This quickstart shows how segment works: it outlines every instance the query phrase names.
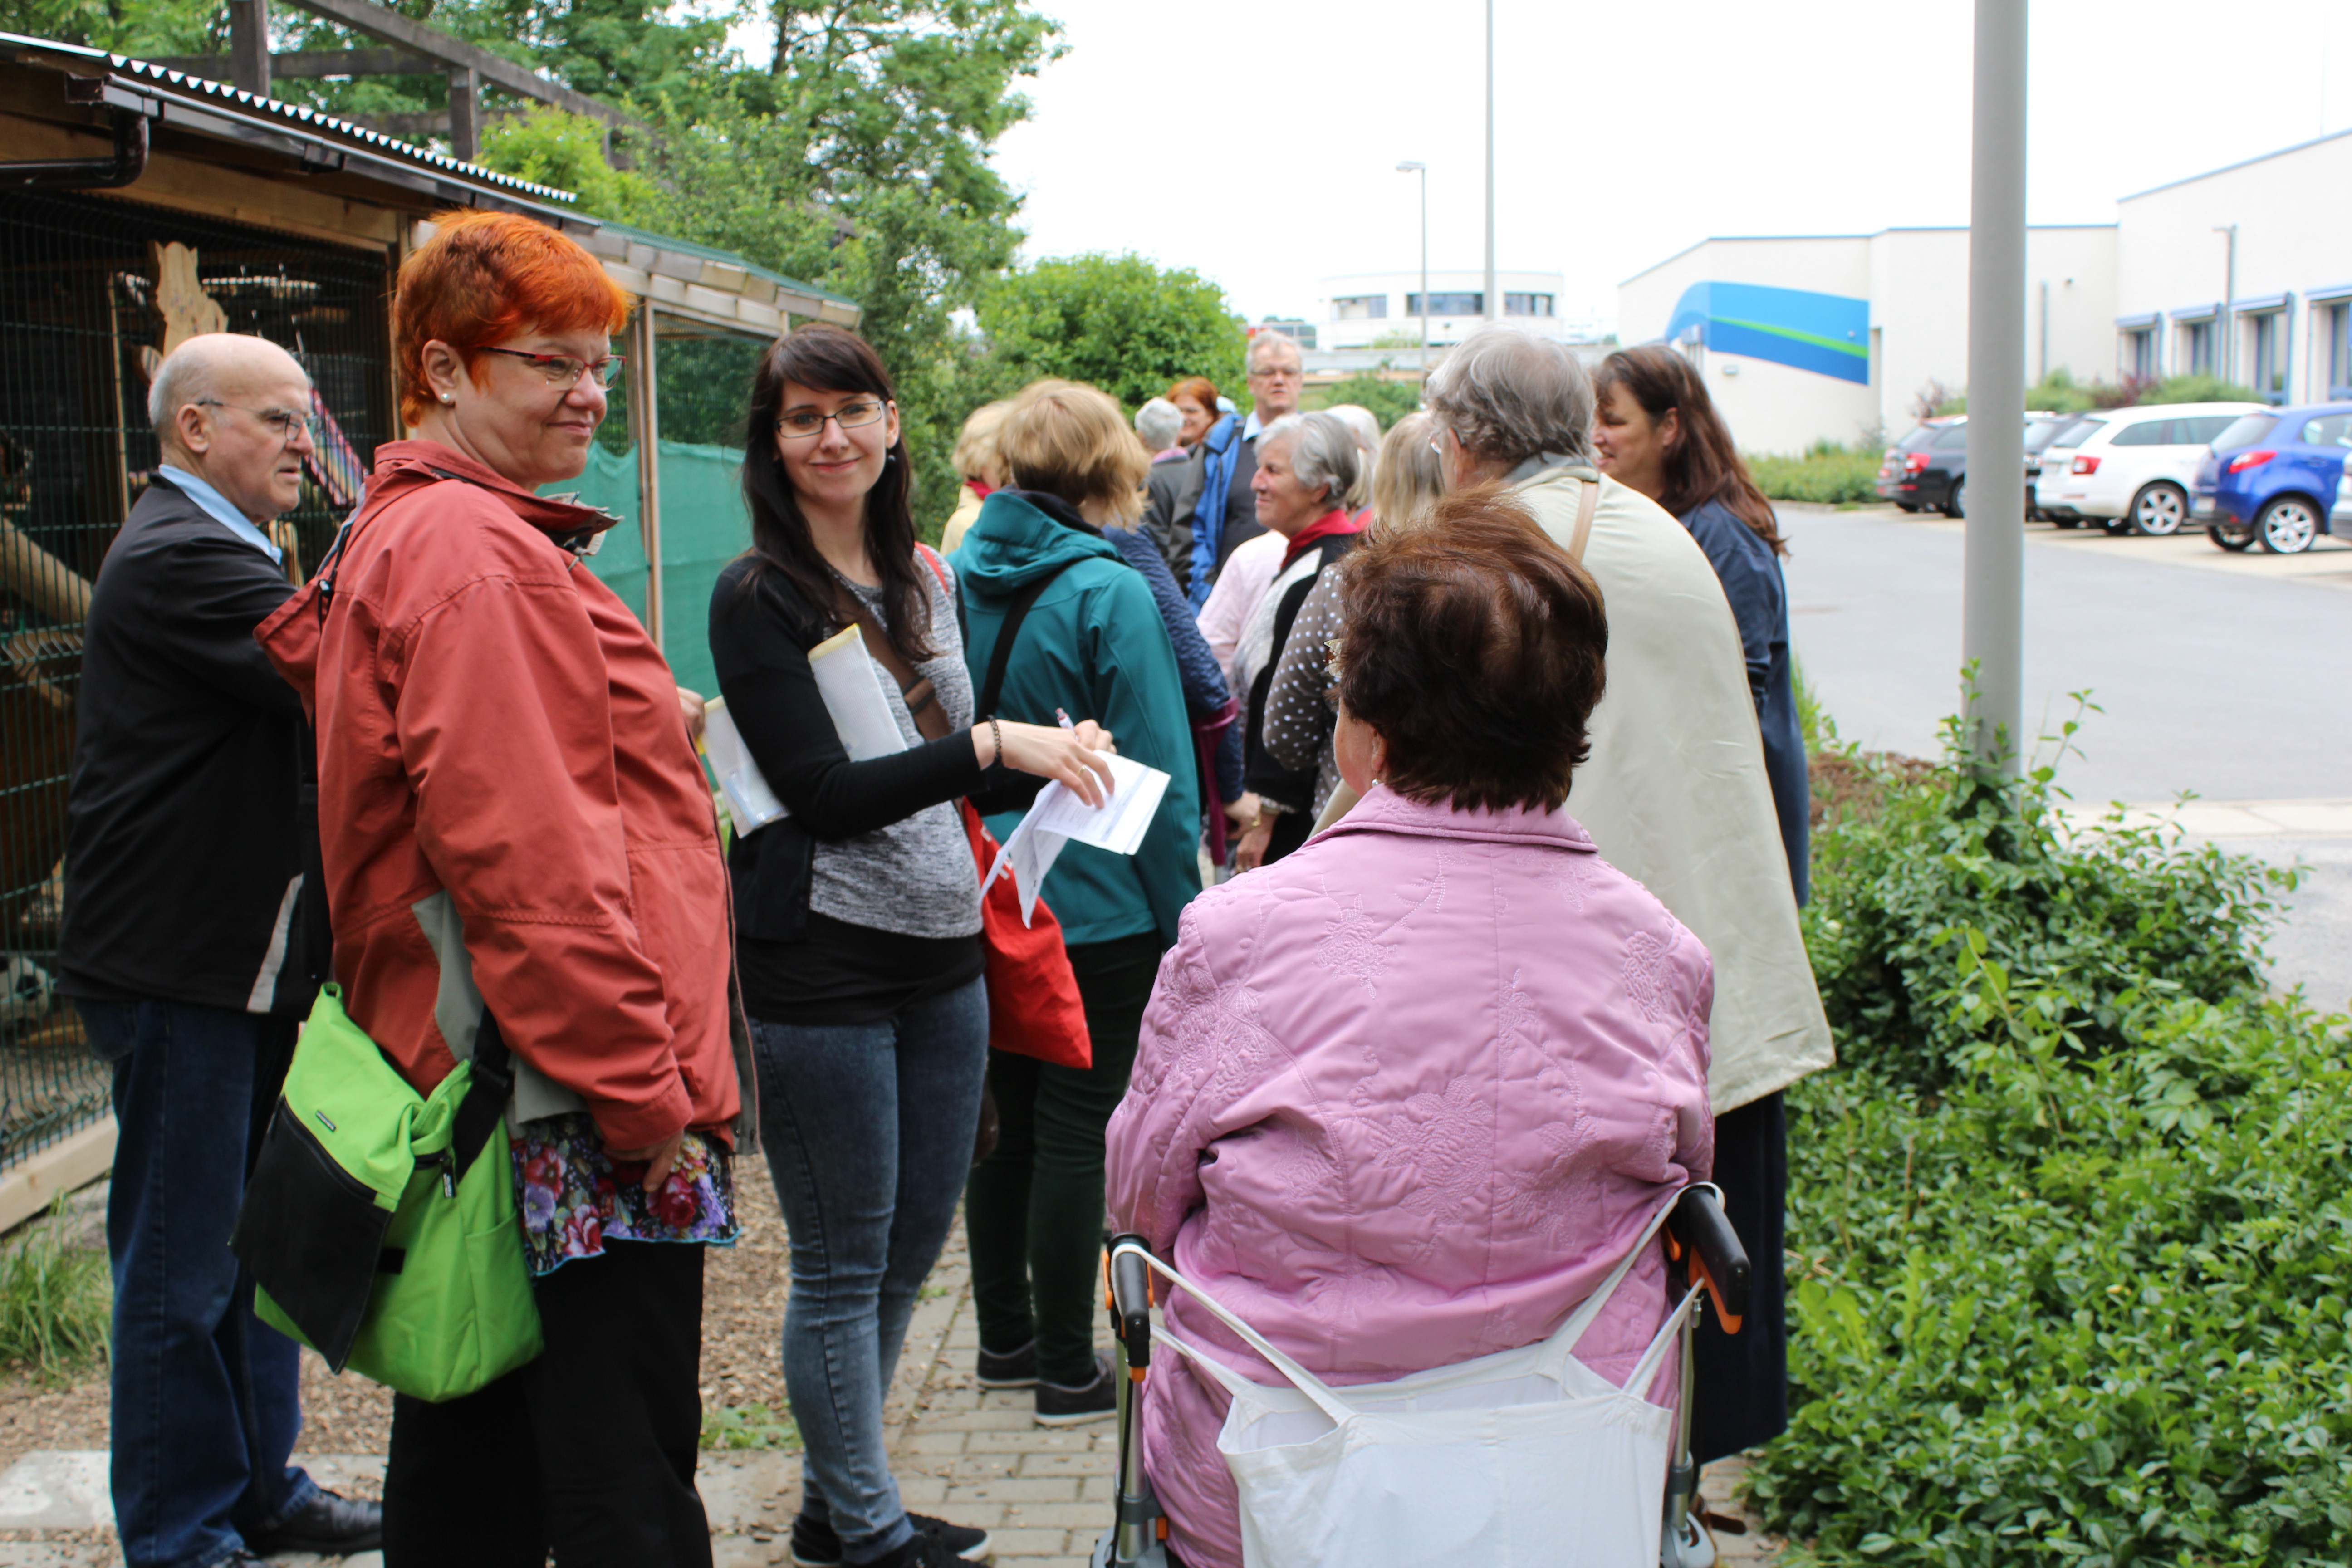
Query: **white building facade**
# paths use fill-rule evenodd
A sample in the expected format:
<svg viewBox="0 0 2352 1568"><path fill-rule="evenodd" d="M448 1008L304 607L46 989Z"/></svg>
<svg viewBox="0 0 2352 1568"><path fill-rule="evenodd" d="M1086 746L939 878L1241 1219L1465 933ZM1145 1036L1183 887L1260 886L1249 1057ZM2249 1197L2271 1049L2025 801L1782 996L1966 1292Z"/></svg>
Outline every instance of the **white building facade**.
<svg viewBox="0 0 2352 1568"><path fill-rule="evenodd" d="M2117 294L2118 367L2126 374L2152 376L2216 372L2278 404L2352 399L2352 132L2346 132L2126 197L2119 204Z"/></svg>
<svg viewBox="0 0 2352 1568"><path fill-rule="evenodd" d="M1317 311L1319 346L1327 351L1418 347L1422 340L1422 273L1414 271L1347 274L1319 280ZM1454 344L1485 323L1484 271L1433 270L1428 275L1428 341L1433 347ZM1496 279L1505 323L1545 336L1565 338L1569 325L1559 314L1564 279L1559 272L1497 271Z"/></svg>
<svg viewBox="0 0 2352 1568"><path fill-rule="evenodd" d="M2025 365L2032 379L2063 368L2080 383L2217 373L2278 403L2352 398L2352 150L2349 132L2121 199L2116 224L2028 229ZM1969 232L1964 228L1904 228L1866 235L1710 238L1646 269L1619 286L1619 331L1625 342L1671 341L1693 355L1740 445L1752 451L1797 452L1822 439L1840 444L1909 427L1922 402L1967 385ZM2234 279L2226 229L2236 226Z"/></svg>

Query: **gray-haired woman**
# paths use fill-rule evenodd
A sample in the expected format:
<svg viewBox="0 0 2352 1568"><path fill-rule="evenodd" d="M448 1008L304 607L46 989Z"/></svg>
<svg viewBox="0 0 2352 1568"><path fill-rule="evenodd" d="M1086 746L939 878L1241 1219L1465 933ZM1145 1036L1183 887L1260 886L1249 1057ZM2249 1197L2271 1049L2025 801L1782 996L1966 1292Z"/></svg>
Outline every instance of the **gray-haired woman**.
<svg viewBox="0 0 2352 1568"><path fill-rule="evenodd" d="M1243 634L1235 656L1236 688L1245 692L1244 783L1262 803L1263 816L1245 826L1235 856L1242 872L1279 858L1305 840L1313 825L1317 769L1289 769L1269 750L1265 727L1273 669L1300 608L1324 569L1352 547L1360 524L1345 506L1360 476L1360 461L1355 436L1345 422L1328 414L1288 415L1267 426L1256 442L1257 469L1252 482L1258 522L1288 542L1276 576Z"/></svg>
<svg viewBox="0 0 2352 1568"><path fill-rule="evenodd" d="M1796 900L1768 775L1738 626L1710 563L1687 529L1646 496L1596 471L1591 439L1596 395L1587 373L1567 347L1502 329L1483 329L1448 353L1429 380L1427 397L1451 487L1501 481L1512 487L1548 532L1577 555L1605 595L1610 631L1606 695L1590 721L1591 758L1574 777L1575 813L1608 861L1645 885L1705 945L1716 963L1708 1097L1717 1120L1715 1172L1732 1223L1754 1259L1780 1258L1787 1165L1779 1091L1832 1060L1831 1039L1799 931ZM1735 1340L1703 1329L1696 1358L1717 1423L1759 1439L1785 1426L1785 1336L1780 1269L1759 1268L1746 1327Z"/></svg>

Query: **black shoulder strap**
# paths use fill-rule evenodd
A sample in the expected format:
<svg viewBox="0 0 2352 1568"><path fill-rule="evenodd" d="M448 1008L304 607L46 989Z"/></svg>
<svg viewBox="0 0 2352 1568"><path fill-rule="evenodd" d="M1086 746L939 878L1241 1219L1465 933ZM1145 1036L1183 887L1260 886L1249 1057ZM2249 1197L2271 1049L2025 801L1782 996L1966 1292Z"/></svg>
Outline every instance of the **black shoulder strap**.
<svg viewBox="0 0 2352 1568"><path fill-rule="evenodd" d="M511 1057L494 1016L485 1006L474 1044L467 1092L455 1117L451 1151L453 1181L461 1181L485 1146L505 1110L513 1085Z"/></svg>
<svg viewBox="0 0 2352 1568"><path fill-rule="evenodd" d="M1073 559L1064 561L1021 587L1011 598L995 642L975 711L982 719L996 716L997 705L1012 650L1027 615L1045 588L1076 561Z"/></svg>

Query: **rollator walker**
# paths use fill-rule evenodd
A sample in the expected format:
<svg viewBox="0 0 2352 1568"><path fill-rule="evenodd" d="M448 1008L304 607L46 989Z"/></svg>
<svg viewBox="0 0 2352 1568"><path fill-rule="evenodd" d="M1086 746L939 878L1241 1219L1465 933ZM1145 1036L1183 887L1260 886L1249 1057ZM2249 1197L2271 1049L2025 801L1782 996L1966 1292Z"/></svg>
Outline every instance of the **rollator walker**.
<svg viewBox="0 0 2352 1568"><path fill-rule="evenodd" d="M1659 1509L1661 1568L1709 1568L1716 1561L1715 1546L1697 1517L1697 1468L1692 1459L1690 1436L1696 1399L1693 1335L1703 1301L1711 1300L1726 1332L1738 1332L1749 1295L1751 1263L1724 1215L1717 1188L1701 1183L1684 1188L1652 1227L1667 1252L1671 1331L1680 1352L1680 1387ZM1146 1475L1139 1439L1139 1392L1152 1366L1154 1272L1171 1273L1139 1236L1113 1237L1106 1255L1107 1301L1118 1362L1117 1515L1094 1549L1091 1568L1173 1568L1166 1544L1167 1521ZM1588 1301L1562 1326L1569 1346L1599 1307ZM1604 1299L1648 1244L1647 1237L1593 1297ZM1639 1369L1625 1389L1643 1397L1654 1372ZM1254 1341L1255 1334L1201 1296L1232 1327ZM1349 1390L1323 1390L1344 1404ZM1661 1351L1668 1334L1663 1329L1652 1353ZM1178 1344L1162 1330L1163 1344ZM1233 1379L1227 1387L1251 1388ZM1259 1342L1261 1355L1273 1348Z"/></svg>

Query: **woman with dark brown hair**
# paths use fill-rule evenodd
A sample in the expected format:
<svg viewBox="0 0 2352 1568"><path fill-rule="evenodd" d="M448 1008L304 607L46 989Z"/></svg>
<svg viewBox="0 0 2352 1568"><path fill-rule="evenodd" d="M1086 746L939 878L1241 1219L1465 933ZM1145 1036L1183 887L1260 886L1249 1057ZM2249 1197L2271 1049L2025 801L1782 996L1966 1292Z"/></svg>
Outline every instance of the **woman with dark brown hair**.
<svg viewBox="0 0 2352 1568"><path fill-rule="evenodd" d="M786 1384L807 1455L791 1550L795 1563L930 1568L989 1554L988 1532L906 1512L886 1452L881 1410L920 1286L944 1244L969 1166L989 1040L979 882L957 798L1011 787L1006 770L1057 780L1098 804L1109 767L1091 749L1096 728L1014 723L976 714L959 627L952 568L917 543L893 383L870 345L843 329L813 324L781 339L762 358L752 387L743 481L753 544L720 574L711 598L709 642L730 719L787 816L736 833L730 852L739 968L757 1074L763 1144L791 1240L792 1282L782 1337ZM809 650L853 625L859 628L904 750L852 760L816 682Z"/></svg>
<svg viewBox="0 0 2352 1568"><path fill-rule="evenodd" d="M1786 587L1778 557L1787 552L1769 504L1754 482L1696 372L1673 349L1654 343L1612 353L1597 373L1594 443L1602 472L1654 500L1688 530L1713 566L1738 625L1760 728L1765 762L1797 902L1809 893L1809 795L1806 758L1794 698ZM1708 1397L1699 1402L1694 1449L1701 1463L1766 1441L1786 1426L1785 1352L1777 1269L1762 1269L1750 1331L1734 1338L1709 1319L1698 1329L1695 1352ZM1776 1090L1721 1113L1717 1124L1717 1167L1729 1216L1753 1257L1779 1257L1786 1181L1784 1098Z"/></svg>

